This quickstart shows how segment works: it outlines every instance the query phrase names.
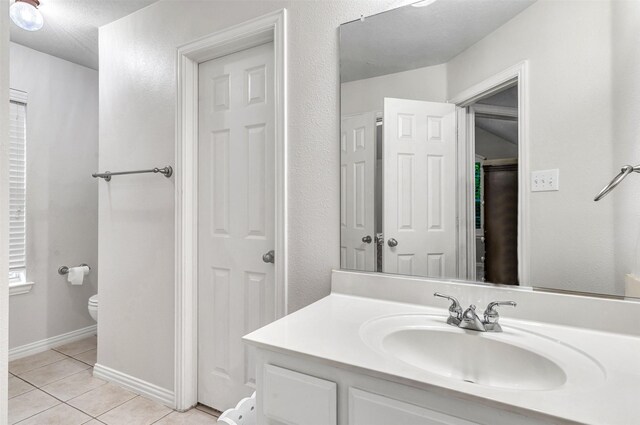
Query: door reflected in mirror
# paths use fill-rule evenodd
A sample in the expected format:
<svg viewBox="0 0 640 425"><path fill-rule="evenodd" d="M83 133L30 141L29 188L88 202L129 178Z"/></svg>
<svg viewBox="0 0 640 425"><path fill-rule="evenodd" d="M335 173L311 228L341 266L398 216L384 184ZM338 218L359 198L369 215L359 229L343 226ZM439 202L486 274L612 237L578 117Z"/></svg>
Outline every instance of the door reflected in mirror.
<svg viewBox="0 0 640 425"><path fill-rule="evenodd" d="M633 77L640 71L640 3L628 1L607 1L437 0L424 7L406 6L340 26L341 118L341 266L345 269L544 288L574 292L626 296L628 285L640 285L640 237L640 179L632 173L605 199L594 203L594 196L626 165L640 162L635 124L640 110L640 88Z"/></svg>

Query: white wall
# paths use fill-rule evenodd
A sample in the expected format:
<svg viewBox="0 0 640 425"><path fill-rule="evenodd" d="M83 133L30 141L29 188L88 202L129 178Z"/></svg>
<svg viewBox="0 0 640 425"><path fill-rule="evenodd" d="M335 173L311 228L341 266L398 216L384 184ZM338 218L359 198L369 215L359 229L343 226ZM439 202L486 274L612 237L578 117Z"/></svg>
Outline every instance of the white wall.
<svg viewBox="0 0 640 425"><path fill-rule="evenodd" d="M637 165L640 161L640 119L640 45L638 41L640 37L640 2L617 1L613 3L612 18L613 38L616 42L612 44L613 52L612 63L613 81L615 82L613 94L613 152L612 173L616 173L622 165ZM617 279L624 273L632 272L640 277L640 175L632 174L603 200L599 202L613 204L615 213L615 254Z"/></svg>
<svg viewBox="0 0 640 425"><path fill-rule="evenodd" d="M484 157L487 159L495 159L518 158L518 146L496 135L476 126L475 129L475 153Z"/></svg>
<svg viewBox="0 0 640 425"><path fill-rule="evenodd" d="M531 170L560 168L560 192L532 192L530 209L531 225L531 281L532 285L579 291L615 294L622 294L622 276L626 266L614 269L614 237L612 201L593 203L593 197L617 172L612 165L612 145L615 139L612 133L612 73L611 2L538 1L506 24L467 50L448 62L448 97L452 98L465 89L523 60L529 60L530 94L530 156ZM625 159L632 162L640 159L636 156Z"/></svg>
<svg viewBox="0 0 640 425"><path fill-rule="evenodd" d="M384 97L388 97L439 102L444 102L448 99L446 95L447 85L446 64L432 66L365 79L353 81L341 84L341 116L374 111L382 113Z"/></svg>
<svg viewBox="0 0 640 425"><path fill-rule="evenodd" d="M27 279L36 283L30 293L12 296L10 300L10 348L16 347L96 324L87 313L88 298L97 292L98 262L97 218L98 182L90 176L98 167L98 75L97 71L12 43L10 47L10 87L28 93L27 116ZM87 262L93 269L82 286L72 286L56 272L61 265L72 266Z"/></svg>
<svg viewBox="0 0 640 425"><path fill-rule="evenodd" d="M124 169L175 164L176 48L197 38L284 7L288 8L289 166L289 240L288 307L291 312L328 294L330 290L330 269L339 267L339 135L338 24L361 16L369 15L409 2L404 0L344 1L177 1L163 0L100 29L100 169ZM101 273L98 363L171 390L174 383L174 182L152 174L114 179L110 184L100 183L99 257Z"/></svg>

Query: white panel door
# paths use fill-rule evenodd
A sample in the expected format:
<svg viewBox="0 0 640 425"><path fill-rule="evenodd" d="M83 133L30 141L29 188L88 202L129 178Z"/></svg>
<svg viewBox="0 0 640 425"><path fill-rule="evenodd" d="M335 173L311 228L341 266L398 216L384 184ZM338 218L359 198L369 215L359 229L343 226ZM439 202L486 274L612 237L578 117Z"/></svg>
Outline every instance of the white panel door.
<svg viewBox="0 0 640 425"><path fill-rule="evenodd" d="M342 117L341 131L341 268L366 271L376 271L375 238L375 219L374 215L375 203L375 168L376 156L375 133L375 116L373 112Z"/></svg>
<svg viewBox="0 0 640 425"><path fill-rule="evenodd" d="M243 345L241 337L275 319L274 265L263 261L263 255L274 248L275 207L274 192L275 177L273 44L270 43L199 64L199 92L198 261L198 401L221 411L236 405L241 398L251 395L255 387L255 365L251 354Z"/></svg>
<svg viewBox="0 0 640 425"><path fill-rule="evenodd" d="M441 278L457 278L456 243L456 174L455 105L442 103L389 98L384 98L384 143L383 232L385 240L383 255L383 272ZM392 239L398 242L395 247L388 244Z"/></svg>

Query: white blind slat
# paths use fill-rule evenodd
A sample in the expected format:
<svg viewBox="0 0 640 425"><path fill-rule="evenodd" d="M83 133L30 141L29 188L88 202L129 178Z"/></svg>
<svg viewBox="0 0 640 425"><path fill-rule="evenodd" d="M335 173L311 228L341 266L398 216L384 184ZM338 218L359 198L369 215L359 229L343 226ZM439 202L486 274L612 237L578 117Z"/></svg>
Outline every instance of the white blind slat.
<svg viewBox="0 0 640 425"><path fill-rule="evenodd" d="M9 176L10 189L9 194L10 227L9 236L9 264L10 272L26 268L26 222L25 218L26 206L26 104L18 102L10 101Z"/></svg>

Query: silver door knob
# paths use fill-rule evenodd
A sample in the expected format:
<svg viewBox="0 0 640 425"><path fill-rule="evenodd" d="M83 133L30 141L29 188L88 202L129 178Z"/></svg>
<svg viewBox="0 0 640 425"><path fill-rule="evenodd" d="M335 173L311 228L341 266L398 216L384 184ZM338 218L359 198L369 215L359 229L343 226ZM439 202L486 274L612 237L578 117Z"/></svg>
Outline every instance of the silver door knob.
<svg viewBox="0 0 640 425"><path fill-rule="evenodd" d="M396 239L392 238L390 238L387 242L389 247L396 247L398 245L398 241Z"/></svg>
<svg viewBox="0 0 640 425"><path fill-rule="evenodd" d="M369 235L362 237L362 242L365 243L370 244L372 241L372 237Z"/></svg>
<svg viewBox="0 0 640 425"><path fill-rule="evenodd" d="M265 253L262 257L263 262L268 263L274 263L275 255L275 254L274 250L270 250L269 252Z"/></svg>

